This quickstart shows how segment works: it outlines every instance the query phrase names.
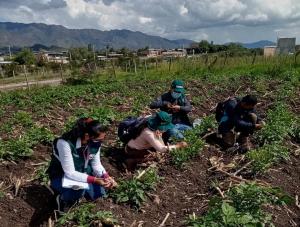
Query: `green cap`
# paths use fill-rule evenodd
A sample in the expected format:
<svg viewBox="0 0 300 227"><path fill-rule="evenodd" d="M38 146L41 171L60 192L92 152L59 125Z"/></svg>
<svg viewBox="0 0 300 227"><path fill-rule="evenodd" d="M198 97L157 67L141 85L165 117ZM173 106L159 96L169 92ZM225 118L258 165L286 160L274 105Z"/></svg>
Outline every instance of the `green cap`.
<svg viewBox="0 0 300 227"><path fill-rule="evenodd" d="M167 112L161 111L160 111L148 119L148 127L153 130L167 131L168 130L174 128L174 126L172 123L172 119L171 114L170 116Z"/></svg>
<svg viewBox="0 0 300 227"><path fill-rule="evenodd" d="M171 85L171 88L175 90L173 91L180 93L184 93L185 91L184 86L184 82L181 80L174 80Z"/></svg>

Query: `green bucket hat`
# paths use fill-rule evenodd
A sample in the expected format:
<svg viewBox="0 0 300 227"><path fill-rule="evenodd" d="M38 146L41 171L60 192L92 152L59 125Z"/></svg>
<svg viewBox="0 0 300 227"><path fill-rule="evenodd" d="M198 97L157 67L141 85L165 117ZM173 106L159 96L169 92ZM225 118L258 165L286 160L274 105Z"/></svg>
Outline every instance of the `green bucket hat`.
<svg viewBox="0 0 300 227"><path fill-rule="evenodd" d="M180 93L184 93L185 91L184 86L184 82L181 80L174 80L171 85L171 88L175 90L173 91Z"/></svg>
<svg viewBox="0 0 300 227"><path fill-rule="evenodd" d="M155 130L166 131L170 129L174 128L174 126L172 123L172 119L171 114L170 116L167 112L161 111L160 111L148 119L148 126L151 130Z"/></svg>

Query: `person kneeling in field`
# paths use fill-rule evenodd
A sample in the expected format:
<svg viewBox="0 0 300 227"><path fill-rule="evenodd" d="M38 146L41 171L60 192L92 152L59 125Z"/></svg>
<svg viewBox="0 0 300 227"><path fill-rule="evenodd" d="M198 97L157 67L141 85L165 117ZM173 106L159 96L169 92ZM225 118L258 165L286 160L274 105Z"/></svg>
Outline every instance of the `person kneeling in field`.
<svg viewBox="0 0 300 227"><path fill-rule="evenodd" d="M174 80L171 85L170 90L166 93L162 95L156 100L151 103L150 106L151 109L159 109L168 113L172 115L172 122L175 126L165 132L163 136L165 144L169 141L170 137L174 137L177 139L183 139L184 137L182 133L183 131L191 129L192 125L188 117L188 113L192 111L192 106L188 100L185 95L184 82L180 80Z"/></svg>
<svg viewBox="0 0 300 227"><path fill-rule="evenodd" d="M187 142L181 142L174 145L165 145L162 139L162 134L168 130L173 130L174 126L171 122L172 118L169 114L163 111L161 111L148 118L139 126L137 130L138 130L125 146L126 164L128 169L131 170L135 168L137 164L140 164L149 161L149 157L151 157L151 152L166 152L175 149L182 148L187 146Z"/></svg>
<svg viewBox="0 0 300 227"><path fill-rule="evenodd" d="M72 206L83 196L89 200L94 200L105 195L105 188L109 189L118 185L113 178L109 176L100 161L100 152L101 144L106 135L107 127L103 126L96 120L89 118L80 118L72 130L64 134L59 138L55 139L53 143L53 153L52 158L48 172L50 179L52 188L57 195L56 199L59 211L63 212ZM67 178L74 185L63 185ZM89 186L83 189L82 185Z"/></svg>
<svg viewBox="0 0 300 227"><path fill-rule="evenodd" d="M240 133L239 140L241 144L240 148L242 152L250 151L250 144L249 135L253 134L255 130L259 130L263 127L264 123L257 115L255 109L257 102L257 98L252 95L247 95L241 99L237 98L231 98L225 101L218 104L216 110L216 119L219 123L218 132L222 135L222 139L223 145L225 149L232 147L236 142L236 133Z"/></svg>

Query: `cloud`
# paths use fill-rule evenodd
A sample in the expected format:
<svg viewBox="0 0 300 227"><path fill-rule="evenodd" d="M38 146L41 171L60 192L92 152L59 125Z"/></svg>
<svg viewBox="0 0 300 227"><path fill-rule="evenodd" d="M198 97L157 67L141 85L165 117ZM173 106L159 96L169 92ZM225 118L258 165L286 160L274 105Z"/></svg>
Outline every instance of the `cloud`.
<svg viewBox="0 0 300 227"><path fill-rule="evenodd" d="M218 0L146 0L37 0L0 0L0 20L5 21L28 22L42 22L47 23L60 24L70 28L92 28L105 30L116 29L125 29L136 30L173 39L180 38L187 38L196 40L205 39L213 40L220 43L230 41L254 41L260 39L268 39L275 40L277 32L282 33L282 36L297 36L300 40L298 28L300 25L300 0L294 0Z"/></svg>

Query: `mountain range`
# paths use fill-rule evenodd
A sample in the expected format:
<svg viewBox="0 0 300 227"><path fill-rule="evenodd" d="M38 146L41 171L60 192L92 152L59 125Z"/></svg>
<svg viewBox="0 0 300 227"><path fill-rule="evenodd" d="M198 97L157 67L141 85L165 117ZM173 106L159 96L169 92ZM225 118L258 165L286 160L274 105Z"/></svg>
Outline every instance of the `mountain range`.
<svg viewBox="0 0 300 227"><path fill-rule="evenodd" d="M144 33L136 31L137 32L126 30L118 30L102 31L94 29L69 29L60 25L49 25L38 23L25 24L21 23L0 22L0 46L8 46L8 45L20 47L27 47L39 44L46 46L55 46L68 48L73 47L81 47L90 44L94 45L96 49L103 49L109 46L118 49L124 47L131 49L143 48L147 46L153 48L180 48L184 46L186 47L195 41L185 39L175 40L171 40L157 36L148 35Z"/></svg>
<svg viewBox="0 0 300 227"><path fill-rule="evenodd" d="M149 35L138 31L122 30L116 30L104 31L93 29L69 29L60 25L48 25L40 23L30 23L30 24L6 22L0 22L0 50L6 49L8 45L13 47L13 49L18 49L24 47L34 47L33 50L39 47L48 47L51 49L56 49L60 47L66 48L88 46L88 44L94 45L96 49L103 49L107 47L112 47L116 49L126 47L130 49L134 49L143 48L147 46L151 48L176 48L189 47L194 41L186 39L171 40L157 36ZM247 48L263 48L264 46L275 45L275 43L267 40L264 40L252 43L239 43Z"/></svg>

